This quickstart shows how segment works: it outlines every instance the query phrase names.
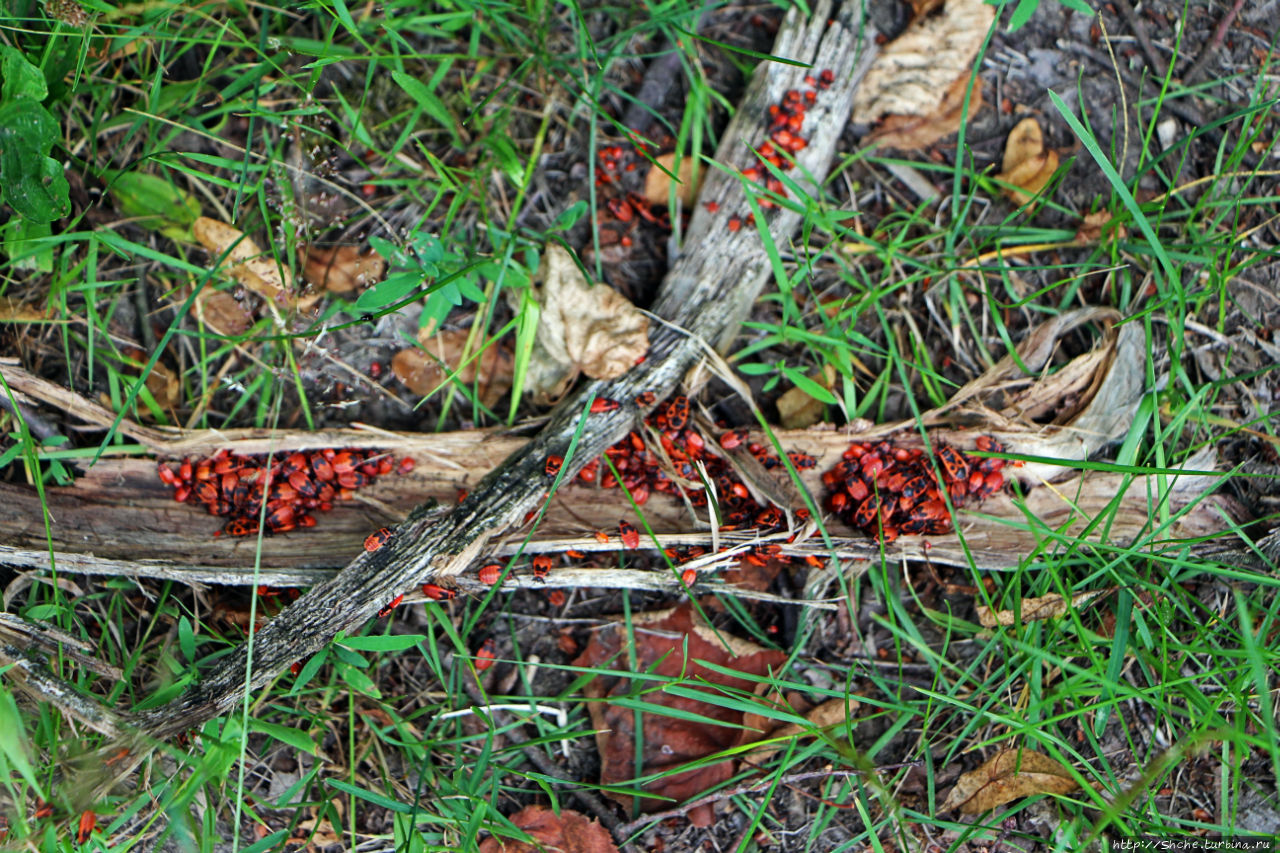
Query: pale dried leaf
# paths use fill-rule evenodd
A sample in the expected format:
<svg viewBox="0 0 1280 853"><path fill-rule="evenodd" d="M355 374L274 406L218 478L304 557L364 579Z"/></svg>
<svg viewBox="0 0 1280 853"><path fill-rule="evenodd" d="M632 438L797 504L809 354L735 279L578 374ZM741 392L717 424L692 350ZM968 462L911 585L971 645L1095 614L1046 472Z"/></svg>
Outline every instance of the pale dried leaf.
<svg viewBox="0 0 1280 853"><path fill-rule="evenodd" d="M344 245L331 248L311 247L303 258L303 276L313 286L336 293L350 293L367 287L381 280L386 268L386 260L373 250L361 253L356 246Z"/></svg>
<svg viewBox="0 0 1280 853"><path fill-rule="evenodd" d="M1012 626L1019 620L1024 622L1062 617L1070 610L1079 609L1095 599L1113 590L1110 588L1076 593L1069 600L1056 592L1041 597L1025 598L1020 601L1020 616L1012 610L995 611L983 605L977 605L976 609L980 624L991 629L997 625Z"/></svg>
<svg viewBox="0 0 1280 853"><path fill-rule="evenodd" d="M502 344L492 343L478 356L467 348L469 333L465 330L449 330L434 335L422 336L421 348L407 348L395 354L391 365L394 373L412 392L420 396L429 396L445 383L450 374L456 372L456 379L466 386L478 382L481 402L490 408L510 389L514 374L514 360L509 350Z"/></svg>
<svg viewBox="0 0 1280 853"><path fill-rule="evenodd" d="M981 80L975 80L966 113L964 100L973 72L964 72L946 88L942 99L931 113L923 115L893 114L886 116L871 134L871 139L879 143L879 147L906 150L918 150L926 148L938 140L957 132L968 116L975 115L983 104Z"/></svg>
<svg viewBox="0 0 1280 853"><path fill-rule="evenodd" d="M486 839L479 845L479 853L598 853L619 853L608 831L596 821L572 810L562 809L559 815L543 806L532 805L511 816L510 821L534 839L534 844L492 837Z"/></svg>
<svg viewBox="0 0 1280 853"><path fill-rule="evenodd" d="M974 58L994 19L995 9L979 0L948 0L942 12L915 19L899 37L884 47L856 92L852 120L856 123L872 123L886 116L932 116L938 114L944 100L958 80L967 85ZM975 84L975 98L979 88Z"/></svg>
<svg viewBox="0 0 1280 853"><path fill-rule="evenodd" d="M319 299L320 293L298 297L293 294L292 276L289 270L276 262L273 257L266 256L253 240L234 227L209 217L199 217L192 226L193 236L217 259L227 253L225 260L228 274L278 308L284 310L307 310Z"/></svg>
<svg viewBox="0 0 1280 853"><path fill-rule="evenodd" d="M541 294L542 312L537 337L548 355L555 361L597 379L615 379L630 370L648 351L648 319L617 291L603 284L590 286L568 252L557 245L550 245L544 258L544 283Z"/></svg>
<svg viewBox="0 0 1280 853"><path fill-rule="evenodd" d="M1004 194L1019 205L1026 204L1046 186L1059 164L1058 152L1044 147L1042 130L1034 117L1028 117L1015 126L1007 139L1002 165L1002 172L994 177L1018 189L1003 189Z"/></svg>
<svg viewBox="0 0 1280 853"><path fill-rule="evenodd" d="M693 159L687 155L681 158L679 170L675 169L675 152L656 157L646 176L643 194L644 198L652 205L666 207L668 203L671 183L670 173L675 174L679 182L677 197L686 208L691 207L696 199L699 187L693 183ZM699 172L699 184L705 172L705 168Z"/></svg>
<svg viewBox="0 0 1280 853"><path fill-rule="evenodd" d="M825 415L827 404L814 398L800 387L796 386L790 389L780 396L776 403L781 424L785 429L803 429L821 421ZM827 364L820 373L813 374L810 378L827 389L833 388L837 373L832 365Z"/></svg>
<svg viewBox="0 0 1280 853"><path fill-rule="evenodd" d="M1078 785L1067 769L1051 758L1028 749L1005 749L993 756L980 767L961 776L940 808L939 813L957 809L964 814L982 813L1019 798L1041 794L1066 794L1076 789Z"/></svg>

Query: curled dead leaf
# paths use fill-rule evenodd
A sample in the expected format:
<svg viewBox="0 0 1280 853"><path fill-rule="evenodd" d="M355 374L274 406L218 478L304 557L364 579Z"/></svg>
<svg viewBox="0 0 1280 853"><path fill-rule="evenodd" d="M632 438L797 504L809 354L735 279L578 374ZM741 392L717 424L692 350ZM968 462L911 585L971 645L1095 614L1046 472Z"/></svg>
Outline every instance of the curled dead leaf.
<svg viewBox="0 0 1280 853"><path fill-rule="evenodd" d="M354 246L343 245L330 248L312 247L305 253L303 260L303 276L314 287L336 293L348 293L368 287L382 278L386 268L386 260L373 250L362 253Z"/></svg>
<svg viewBox="0 0 1280 853"><path fill-rule="evenodd" d="M941 13L917 17L899 37L884 47L855 94L852 121L867 124L884 120L873 137L883 146L904 149L920 149L957 130L963 119L963 100L972 72L973 60L994 18L994 9L980 0L948 0ZM968 115L973 116L981 104L981 83L975 80Z"/></svg>
<svg viewBox="0 0 1280 853"><path fill-rule="evenodd" d="M215 260L226 255L227 274L281 310L308 310L320 297L319 293L294 296L292 275L288 268L278 264L275 258L264 253L253 240L234 227L215 219L201 216L192 226L193 235L208 250Z"/></svg>
<svg viewBox="0 0 1280 853"><path fill-rule="evenodd" d="M481 842L478 853L544 853L549 850L558 853L618 853L618 849L606 829L598 823L573 810L563 809L559 815L549 809L534 805L525 808L510 817L511 822L534 839L533 844L490 837Z"/></svg>
<svg viewBox="0 0 1280 853"><path fill-rule="evenodd" d="M466 385L477 383L481 402L490 408L510 389L514 375L514 360L509 349L500 343L492 343L478 356L474 349L468 350L469 333L465 330L449 330L420 338L421 348L408 348L394 354L391 365L394 373L414 394L427 397L445 383L449 375L456 372L456 380Z"/></svg>
<svg viewBox="0 0 1280 853"><path fill-rule="evenodd" d="M904 150L918 150L926 148L938 140L957 132L968 116L975 115L983 105L981 80L975 80L966 113L964 100L971 79L975 76L971 73L963 73L946 88L942 100L933 111L925 115L890 114L877 125L870 138L879 143L880 147Z"/></svg>
<svg viewBox="0 0 1280 853"><path fill-rule="evenodd" d="M1011 748L1000 751L976 769L961 776L939 809L940 813L957 809L964 814L975 814L987 811L1019 798L1041 794L1066 794L1078 788L1076 781L1062 764L1047 756L1028 749Z"/></svg>
<svg viewBox="0 0 1280 853"><path fill-rule="evenodd" d="M1054 592L1043 597L1023 598L1020 603L1020 620L1024 622L1062 617L1071 609L1079 609L1095 599L1113 590L1110 588L1076 593L1069 600ZM978 605L976 609L980 624L991 629L997 625L1012 626L1019 620L1019 614L1012 610L995 611L983 605Z"/></svg>
<svg viewBox="0 0 1280 853"><path fill-rule="evenodd" d="M567 251L555 244L547 248L543 263L544 282L541 292L542 311L537 338L546 354L566 372L580 371L595 379L615 379L628 371L648 352L648 319L624 297L612 288L602 284L590 286L579 268Z"/></svg>
<svg viewBox="0 0 1280 853"><path fill-rule="evenodd" d="M675 167L675 152L656 157L654 162L646 176L643 194L645 199L652 205L664 207L668 204L672 179L670 175L674 173L678 181L677 196L683 206L687 208L693 205L697 197L699 187L693 183L693 159L688 156L682 156L678 172ZM705 172L705 168L699 173L699 185Z"/></svg>
<svg viewBox="0 0 1280 853"><path fill-rule="evenodd" d="M1006 143L1001 172L995 176L1000 181L1012 185L1014 189L1001 189L1005 195L1019 205L1024 205L1043 190L1058 167L1059 161L1057 152L1044 146L1042 129L1034 117L1028 117L1015 126Z"/></svg>
<svg viewBox="0 0 1280 853"><path fill-rule="evenodd" d="M1110 212L1105 210L1102 210L1085 215L1078 230L1073 238L1073 242L1078 245L1085 245L1098 242L1105 236L1109 239L1124 239L1127 235L1127 229L1121 224L1112 225L1114 218Z"/></svg>

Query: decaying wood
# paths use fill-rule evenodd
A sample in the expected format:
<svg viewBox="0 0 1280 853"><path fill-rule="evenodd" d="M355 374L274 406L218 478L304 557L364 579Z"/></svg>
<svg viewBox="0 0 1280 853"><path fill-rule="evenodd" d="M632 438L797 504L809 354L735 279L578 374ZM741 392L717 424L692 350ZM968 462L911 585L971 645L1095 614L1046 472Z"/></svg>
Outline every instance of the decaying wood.
<svg viewBox="0 0 1280 853"><path fill-rule="evenodd" d="M575 440L579 420L589 400L599 395L630 402L642 391L668 392L700 356L704 340L721 341L735 333L734 320L754 301L770 270L760 238L746 229L733 235L724 228L725 214L713 215L699 204L693 216L682 254L665 280L653 312L668 322L652 336L648 360L618 381L588 383L558 407L541 433L505 460L443 517L433 517L423 505L412 511L387 545L375 552L362 554L334 578L314 587L257 633L251 672L247 676L248 648L227 657L194 688L166 706L137 715L134 723L151 736L165 737L230 710L246 691L261 688L293 662L321 650L338 631L360 625L398 595L427 580L457 575L469 568L493 536L519 524L527 511L538 506L549 488L543 469L547 455L565 456L564 477L572 477L582 464L627 434L637 413L630 404L613 413L592 417ZM834 13L830 2L819 2L810 20L791 10L772 53L835 72L836 83L808 113L818 131L798 157L798 174L826 175L834 155L838 134L848 118L853 90L872 53L872 30L861 25L859 4L847 4ZM717 154L718 162L744 167L765 137L764 108L790 88L801 88L807 67L765 63L757 71ZM703 197L716 200L723 211L748 210L740 180L729 172L709 170ZM773 241L785 244L801 215L783 208L765 217Z"/></svg>

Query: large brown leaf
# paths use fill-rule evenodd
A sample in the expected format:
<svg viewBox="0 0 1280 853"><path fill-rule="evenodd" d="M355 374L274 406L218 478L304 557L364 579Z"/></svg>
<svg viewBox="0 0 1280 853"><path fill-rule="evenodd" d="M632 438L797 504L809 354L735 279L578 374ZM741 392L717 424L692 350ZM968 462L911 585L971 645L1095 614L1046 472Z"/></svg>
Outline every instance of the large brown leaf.
<svg viewBox="0 0 1280 853"><path fill-rule="evenodd" d="M514 824L534 839L535 844L490 837L481 842L478 853L597 853L619 853L607 830L599 824L572 810L562 810L559 815L548 809L536 805L525 808L509 818Z"/></svg>
<svg viewBox="0 0 1280 853"><path fill-rule="evenodd" d="M632 709L600 701L589 705L602 761L602 785L622 785L636 777L672 769L739 744L752 742L763 734L742 731L743 713L701 700L662 691L646 692L644 701L669 708L675 713L701 716L716 722L679 718L649 711L643 714L643 746L641 767L636 767L636 714ZM786 654L766 649L696 624L690 605L686 603L659 620L633 625L635 669L673 679L683 674L687 683L702 681L750 694L758 683L745 676L760 676L785 664ZM733 762L724 761L663 777L637 786L655 796L641 798L641 809L652 812L687 800L728 779L734 771ZM584 652L574 662L575 667L624 666L627 659L628 632L618 625L595 633ZM584 693L595 700L630 694L638 684L620 675L599 676L587 684ZM712 816L708 808L689 812L690 821L705 826ZM742 678L714 670L697 661L702 660L742 674ZM633 797L612 792L611 796L630 809Z"/></svg>

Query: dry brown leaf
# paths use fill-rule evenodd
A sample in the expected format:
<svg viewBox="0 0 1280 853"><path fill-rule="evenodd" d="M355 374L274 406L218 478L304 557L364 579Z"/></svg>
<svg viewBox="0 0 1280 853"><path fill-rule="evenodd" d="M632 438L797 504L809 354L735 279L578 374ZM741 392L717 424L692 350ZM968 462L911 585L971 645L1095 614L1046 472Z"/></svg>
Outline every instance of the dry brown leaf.
<svg viewBox="0 0 1280 853"><path fill-rule="evenodd" d="M1109 211L1102 210L1084 216L1080 226L1072 241L1078 245L1085 245L1098 242L1102 239L1105 231L1107 239L1124 239L1127 235L1127 231L1121 223L1113 227L1109 227L1114 218Z"/></svg>
<svg viewBox="0 0 1280 853"><path fill-rule="evenodd" d="M631 708L602 702L590 702L589 708L602 760L602 784L621 784L638 776L676 768L744 742L740 728L743 712L680 694L660 692L646 696L647 701L670 708L676 713L718 720L717 724L655 713L644 713L642 768L636 769L635 714ZM746 677L762 675L784 663L786 655L737 639L731 653L696 620L688 602L658 620L633 619L635 671L722 685L731 690L751 692L758 682ZM641 799L641 810L653 811L671 806L669 800L681 803L728 779L733 773L733 761L724 761L652 780L639 787L654 796ZM628 642L628 632L615 625L594 633L585 651L574 662L575 666L625 667L629 656L618 654ZM627 694L633 689L630 679L619 675L597 676L583 690L588 697L598 699ZM699 826L712 817L709 808L690 811L689 819ZM632 797L619 793L608 794L630 808ZM742 677L711 669L699 660L739 673Z"/></svg>
<svg viewBox="0 0 1280 853"><path fill-rule="evenodd" d="M924 147L959 128L964 95L972 72L973 60L994 19L995 9L979 0L949 0L940 13L916 18L901 35L882 50L855 94L852 120L856 123L886 122L876 137L883 146L908 149ZM973 115L981 104L981 85L975 82L968 115Z"/></svg>
<svg viewBox="0 0 1280 853"><path fill-rule="evenodd" d="M1010 748L997 753L976 769L961 776L939 809L940 813L956 809L965 814L975 814L990 810L1019 798L1045 793L1066 794L1076 789L1078 785L1067 769L1054 759L1028 749Z"/></svg>
<svg viewBox="0 0 1280 853"><path fill-rule="evenodd" d="M687 155L681 158L679 170L675 169L675 152L657 156L646 177L643 194L645 199L652 205L664 207L668 205L671 182L670 172L675 174L680 184L676 194L682 205L688 208L694 204L699 188L693 181L693 159ZM705 172L705 168L699 173L699 185Z"/></svg>
<svg viewBox="0 0 1280 853"><path fill-rule="evenodd" d="M511 817L511 822L534 839L534 844L490 837L481 842L478 853L578 853L619 853L607 830L598 823L573 810L564 809L558 815L546 808L534 805L526 807Z"/></svg>
<svg viewBox="0 0 1280 853"><path fill-rule="evenodd" d="M1042 130L1034 117L1028 117L1015 126L1008 137L1002 163L1002 172L994 177L1019 189L1002 189L1005 195L1019 205L1025 205L1046 186L1059 164L1058 152L1044 147Z"/></svg>
<svg viewBox="0 0 1280 853"><path fill-rule="evenodd" d="M48 320L52 313L47 307L42 311L37 309L34 304L23 304L8 296L2 296L0 300L0 323L27 323Z"/></svg>
<svg viewBox="0 0 1280 853"><path fill-rule="evenodd" d="M157 360L151 371L146 377L145 385L160 409L170 411L176 408L181 398L181 390L179 378L163 361Z"/></svg>
<svg viewBox="0 0 1280 853"><path fill-rule="evenodd" d="M274 258L264 254L254 241L232 226L208 217L199 217L192 226L193 235L208 250L215 260L227 253L224 263L228 265L228 274L281 310L308 310L320 297L319 292L299 297L293 294L292 275L288 269L278 264Z"/></svg>
<svg viewBox="0 0 1280 853"><path fill-rule="evenodd" d="M547 250L543 264L544 282L541 292L542 311L537 338L546 354L567 372L581 371L591 378L610 380L625 374L648 352L648 319L617 291L603 284L590 286L569 253L558 245L550 245Z"/></svg>
<svg viewBox="0 0 1280 853"><path fill-rule="evenodd" d="M213 290L205 287L196 298L196 312L199 319L219 334L230 336L240 335L253 326L254 318L248 307L238 300L230 292Z"/></svg>
<svg viewBox="0 0 1280 853"><path fill-rule="evenodd" d="M386 260L372 249L362 254L355 246L344 245L330 248L311 247L305 254L303 260L303 276L314 287L337 293L348 293L368 287L382 278L386 268Z"/></svg>
<svg viewBox="0 0 1280 853"><path fill-rule="evenodd" d="M860 703L852 698L833 698L803 713L808 725L792 724L777 726L771 718L750 713L744 714L744 744L759 740L772 740L809 734L816 729L824 729L843 724L849 721L860 707ZM759 747L746 755L749 761L757 765L765 761L784 747L785 743L770 743Z"/></svg>
<svg viewBox="0 0 1280 853"><path fill-rule="evenodd" d="M776 403L781 424L785 429L803 429L821 421L825 416L827 404L813 397L797 385L791 388L779 397ZM823 370L808 377L827 389L831 389L835 383L836 372L834 367L829 364L824 366Z"/></svg>
<svg viewBox="0 0 1280 853"><path fill-rule="evenodd" d="M974 83L967 114L964 110L964 99L973 73L962 73L946 90L935 112L923 116L894 114L886 116L871 134L871 139L879 143L880 147L904 150L918 150L926 148L938 140L957 132L967 116L975 115L983 105L982 88L980 79Z"/></svg>
<svg viewBox="0 0 1280 853"><path fill-rule="evenodd" d="M396 353L392 360L392 371L412 392L420 396L428 396L445 383L448 376L456 371L456 379L466 385L479 382L480 401L490 408L510 389L514 374L514 360L508 348L500 343L492 343L479 355L467 350L469 334L466 330L449 330L434 335L421 337L421 348L408 348Z"/></svg>
<svg viewBox="0 0 1280 853"><path fill-rule="evenodd" d="M1040 597L1022 599L1020 603L1020 620L1024 622L1062 617L1071 609L1079 609L1095 599L1113 590L1109 588L1076 593L1069 599L1055 593ZM977 605L976 609L980 624L991 629L997 625L1012 626L1018 621L1019 616L1012 610L993 611L984 605Z"/></svg>

